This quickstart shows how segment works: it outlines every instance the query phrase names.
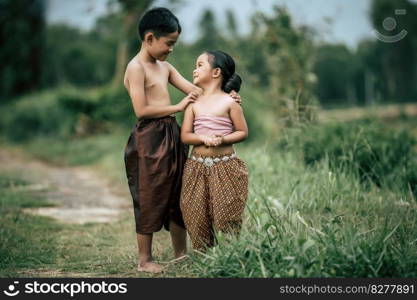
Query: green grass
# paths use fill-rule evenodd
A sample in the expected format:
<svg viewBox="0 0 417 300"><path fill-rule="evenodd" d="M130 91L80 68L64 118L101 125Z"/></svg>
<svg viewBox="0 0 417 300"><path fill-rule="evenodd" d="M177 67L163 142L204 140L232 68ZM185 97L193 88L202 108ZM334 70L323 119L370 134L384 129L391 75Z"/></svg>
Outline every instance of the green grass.
<svg viewBox="0 0 417 300"><path fill-rule="evenodd" d="M41 198L25 191L24 187L28 185L29 183L17 177L17 174L0 174L0 241L0 277L16 276L17 269L26 268L34 268L52 264L56 253L55 249L54 236L60 227L51 220L47 218L33 216L22 213L22 208L46 206L51 205Z"/></svg>
<svg viewBox="0 0 417 300"><path fill-rule="evenodd" d="M417 204L410 193L371 184L365 187L353 172L339 171L329 167L329 163L325 158L313 166L306 166L298 151L279 151L271 146L260 146L240 144L236 147L240 156L246 161L250 174L250 192L242 231L239 238L219 237L220 243L204 255L193 253L190 261L172 265L168 264L166 273L157 276L168 277L417 277ZM12 196L3 202L2 209L9 212L1 215L1 254L2 258L0 276L33 274L40 277L39 269L55 270L56 276L80 274L84 276L123 277L150 276L135 272L137 254L132 211L127 211L118 222L107 224L61 225L49 219L20 214L22 204L40 200L29 199L23 193ZM94 165L123 188L128 188L124 179L123 150L129 132L117 133L88 137L65 142L46 138L24 145L34 155L55 163ZM164 231L155 235L154 253L156 260L167 261L173 258L169 235ZM10 190L10 179L2 178L0 182L1 195L6 190ZM14 177L14 185L26 185ZM10 258L4 263L4 257Z"/></svg>
<svg viewBox="0 0 417 300"><path fill-rule="evenodd" d="M50 218L23 213L22 208L47 206L51 205L40 197L26 192L18 187L26 186L30 183L18 178L16 174L1 174L0 179L0 191L1 197L0 216L0 277L44 277L78 276L89 277L155 277L189 277L194 275L189 271L187 262L173 265L166 263L173 258L169 234L163 231L156 235L154 246L154 256L166 266L165 274L155 275L136 273L137 253L136 238L132 213L126 212L119 221L107 224L94 223L78 225L61 224Z"/></svg>
<svg viewBox="0 0 417 300"><path fill-rule="evenodd" d="M194 255L195 267L201 277L416 277L417 271L417 204L407 195L399 195L383 189L373 188L364 190L358 179L344 174L331 172L326 161L313 168L307 168L292 153L273 155L265 149L243 151L241 154L248 163L250 172L250 195L246 212L245 224L239 239L222 239L222 243L211 250L203 256Z"/></svg>
<svg viewBox="0 0 417 300"><path fill-rule="evenodd" d="M179 263L175 265L167 264L173 257L173 252L170 243L170 238L168 233L164 231L155 234L153 248L155 258L167 267L164 274L154 275L136 272L137 260L137 254L136 237L132 214L129 212L123 215L118 222L107 224L99 224L69 225L61 232L58 244L58 251L60 255L56 263L56 268L63 272L73 274L78 273L91 274L88 276L112 277L193 277L192 273L188 271L187 263Z"/></svg>

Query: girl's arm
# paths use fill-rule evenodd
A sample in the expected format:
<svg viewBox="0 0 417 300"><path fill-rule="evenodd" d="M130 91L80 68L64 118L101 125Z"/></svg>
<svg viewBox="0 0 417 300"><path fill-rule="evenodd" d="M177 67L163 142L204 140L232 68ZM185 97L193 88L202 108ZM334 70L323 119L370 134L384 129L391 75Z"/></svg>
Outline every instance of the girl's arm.
<svg viewBox="0 0 417 300"><path fill-rule="evenodd" d="M181 139L183 143L191 145L200 145L204 143L204 136L202 136L198 135L193 132L193 126L194 118L193 105L191 104L186 108L181 128Z"/></svg>
<svg viewBox="0 0 417 300"><path fill-rule="evenodd" d="M244 116L242 107L238 104L236 102L232 102L231 104L230 113L230 117L233 123L235 131L234 132L223 137L222 138L222 143L220 144L234 144L240 142L244 140L248 137L248 129L246 121Z"/></svg>

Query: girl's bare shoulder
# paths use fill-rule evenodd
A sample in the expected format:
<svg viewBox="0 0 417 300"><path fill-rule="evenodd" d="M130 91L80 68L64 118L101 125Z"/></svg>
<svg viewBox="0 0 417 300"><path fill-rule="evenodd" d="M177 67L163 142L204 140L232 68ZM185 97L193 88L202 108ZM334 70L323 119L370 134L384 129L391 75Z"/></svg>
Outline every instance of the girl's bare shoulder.
<svg viewBox="0 0 417 300"><path fill-rule="evenodd" d="M224 94L221 98L221 103L225 105L229 109L231 109L236 102L230 95L231 94L224 93Z"/></svg>

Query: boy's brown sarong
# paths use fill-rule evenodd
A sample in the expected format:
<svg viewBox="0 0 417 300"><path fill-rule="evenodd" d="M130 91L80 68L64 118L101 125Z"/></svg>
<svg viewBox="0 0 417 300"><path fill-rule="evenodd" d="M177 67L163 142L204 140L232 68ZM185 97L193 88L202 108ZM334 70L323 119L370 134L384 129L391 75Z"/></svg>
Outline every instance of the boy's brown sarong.
<svg viewBox="0 0 417 300"><path fill-rule="evenodd" d="M202 251L215 244L215 232L219 231L224 233L239 234L242 223L242 218L248 194L248 172L245 162L238 158L234 158L227 161L222 161L211 166L207 166L203 163L188 158L184 168L183 184L180 204L184 218L186 228L191 240L193 248Z"/></svg>
<svg viewBox="0 0 417 300"><path fill-rule="evenodd" d="M180 127L173 116L159 118L138 120L132 131L125 148L125 165L129 188L133 200L134 212L137 233L146 234L159 231L163 226L169 231L169 222L173 221L184 228L184 223L179 204L181 192L181 182L183 169L188 153L188 145L183 144L180 139Z"/></svg>

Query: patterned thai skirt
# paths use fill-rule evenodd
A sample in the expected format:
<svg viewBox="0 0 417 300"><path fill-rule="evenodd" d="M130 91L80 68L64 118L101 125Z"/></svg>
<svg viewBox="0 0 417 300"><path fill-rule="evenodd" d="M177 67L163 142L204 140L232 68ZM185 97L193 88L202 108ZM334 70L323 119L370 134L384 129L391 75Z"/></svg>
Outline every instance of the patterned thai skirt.
<svg viewBox="0 0 417 300"><path fill-rule="evenodd" d="M224 233L239 234L242 223L242 218L248 194L248 171L244 162L234 153L214 157L194 156L189 157L185 164L182 185L182 190L180 204L185 224L191 240L194 249L202 251L215 244L215 235L217 230Z"/></svg>

